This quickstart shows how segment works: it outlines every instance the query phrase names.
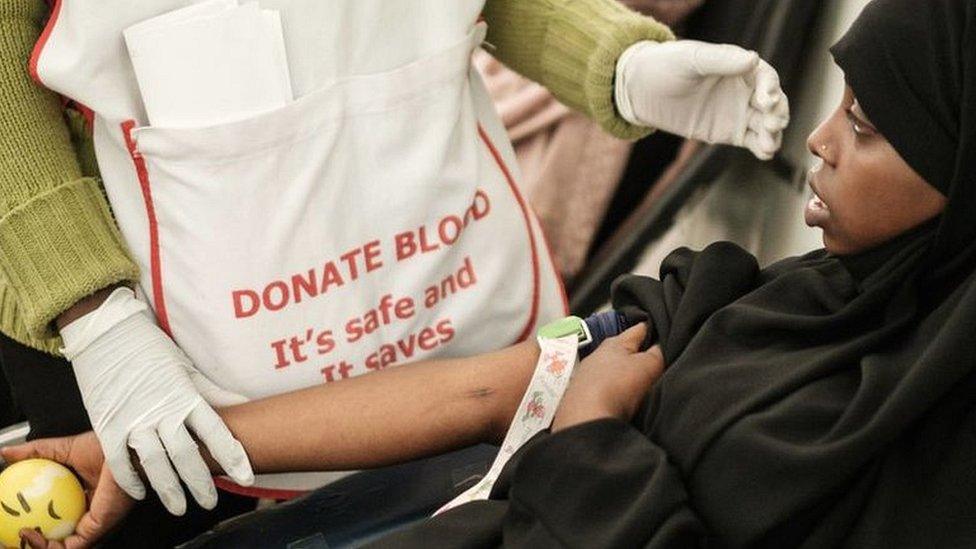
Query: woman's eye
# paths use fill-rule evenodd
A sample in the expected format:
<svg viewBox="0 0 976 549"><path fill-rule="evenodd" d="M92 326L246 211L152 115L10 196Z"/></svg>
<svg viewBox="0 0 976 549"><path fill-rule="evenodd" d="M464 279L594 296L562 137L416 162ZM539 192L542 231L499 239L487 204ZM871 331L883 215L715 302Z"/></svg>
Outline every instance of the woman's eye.
<svg viewBox="0 0 976 549"><path fill-rule="evenodd" d="M859 136L866 136L871 134L871 131L855 116L848 110L847 116L849 123L854 133Z"/></svg>

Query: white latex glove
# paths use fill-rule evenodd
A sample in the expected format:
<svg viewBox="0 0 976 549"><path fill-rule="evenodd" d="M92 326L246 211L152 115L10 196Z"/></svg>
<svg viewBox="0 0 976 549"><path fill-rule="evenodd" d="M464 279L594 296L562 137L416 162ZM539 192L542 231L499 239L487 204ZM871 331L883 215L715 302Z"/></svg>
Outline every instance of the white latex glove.
<svg viewBox="0 0 976 549"><path fill-rule="evenodd" d="M647 41L637 43L626 50L617 63L615 90L615 100L619 113L631 123L657 128L680 136L710 143L730 144L747 148L762 160L770 160L782 144L782 133L789 122L789 102L781 88L777 71L755 53L732 45L721 45L687 40L660 43Z"/></svg>
<svg viewBox="0 0 976 549"><path fill-rule="evenodd" d="M183 352L151 319L145 304L136 299L132 290L120 287L96 310L65 326L61 331L65 346L64 354L71 361L93 428L99 439L108 465L118 485L133 498L142 500L147 492L130 459L129 448L134 450L152 487L170 513L184 515L187 504L180 479L203 508L212 510L217 502L217 492L211 475L190 432L197 436L228 475L241 485L254 484L254 474L244 449L200 394L207 393L213 401L239 402L239 398L224 392L196 370Z"/></svg>

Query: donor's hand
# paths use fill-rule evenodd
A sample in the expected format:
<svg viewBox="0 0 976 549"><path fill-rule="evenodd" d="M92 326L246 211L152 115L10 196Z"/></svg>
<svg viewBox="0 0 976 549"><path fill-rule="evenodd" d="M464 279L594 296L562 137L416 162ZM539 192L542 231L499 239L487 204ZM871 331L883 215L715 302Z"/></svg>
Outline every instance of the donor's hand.
<svg viewBox="0 0 976 549"><path fill-rule="evenodd" d="M75 549L90 547L119 524L135 503L116 484L105 462L98 440L92 431L78 436L40 440L2 450L3 458L10 463L28 459L41 458L59 462L71 468L80 477L88 495L89 509L76 526L75 533L62 542L48 541L40 534L32 530L21 531L22 538L30 547L52 549L56 548Z"/></svg>
<svg viewBox="0 0 976 549"><path fill-rule="evenodd" d="M654 383L664 371L664 359L659 347L655 346L646 351L639 350L646 334L646 324L640 324L615 337L604 341L597 350L583 361L576 370L556 413L552 427L553 433L576 425L600 419L614 418L630 420Z"/></svg>

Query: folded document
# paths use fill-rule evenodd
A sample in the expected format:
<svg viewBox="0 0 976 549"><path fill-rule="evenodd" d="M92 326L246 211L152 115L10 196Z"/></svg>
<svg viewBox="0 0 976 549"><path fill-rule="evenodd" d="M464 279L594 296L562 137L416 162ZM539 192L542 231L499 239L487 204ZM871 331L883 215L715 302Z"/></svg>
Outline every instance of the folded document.
<svg viewBox="0 0 976 549"><path fill-rule="evenodd" d="M293 100L292 88L280 15L276 10L261 9L255 1L240 6L236 0L209 0L138 23L125 30L124 34L150 125L175 128L208 126L242 119L285 106Z"/></svg>

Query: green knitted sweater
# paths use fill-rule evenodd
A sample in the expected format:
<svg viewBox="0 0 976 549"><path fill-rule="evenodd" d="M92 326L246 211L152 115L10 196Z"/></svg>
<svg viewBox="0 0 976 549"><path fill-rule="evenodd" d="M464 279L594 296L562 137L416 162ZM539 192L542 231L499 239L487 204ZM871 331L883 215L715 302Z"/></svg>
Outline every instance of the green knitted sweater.
<svg viewBox="0 0 976 549"><path fill-rule="evenodd" d="M36 86L29 78L27 62L48 15L45 0L0 0L0 202L0 330L16 341L55 354L60 343L52 321L77 301L109 285L138 279L138 269L128 255L99 182L90 141L79 118L66 114L58 97ZM612 0L488 0L483 14L489 26L488 41L499 59L517 71L549 88L563 103L592 117L611 133L625 139L645 136L650 130L633 126L618 116L613 103L613 83L616 61L626 48L641 40L665 41L674 38L667 27L631 11Z"/></svg>

